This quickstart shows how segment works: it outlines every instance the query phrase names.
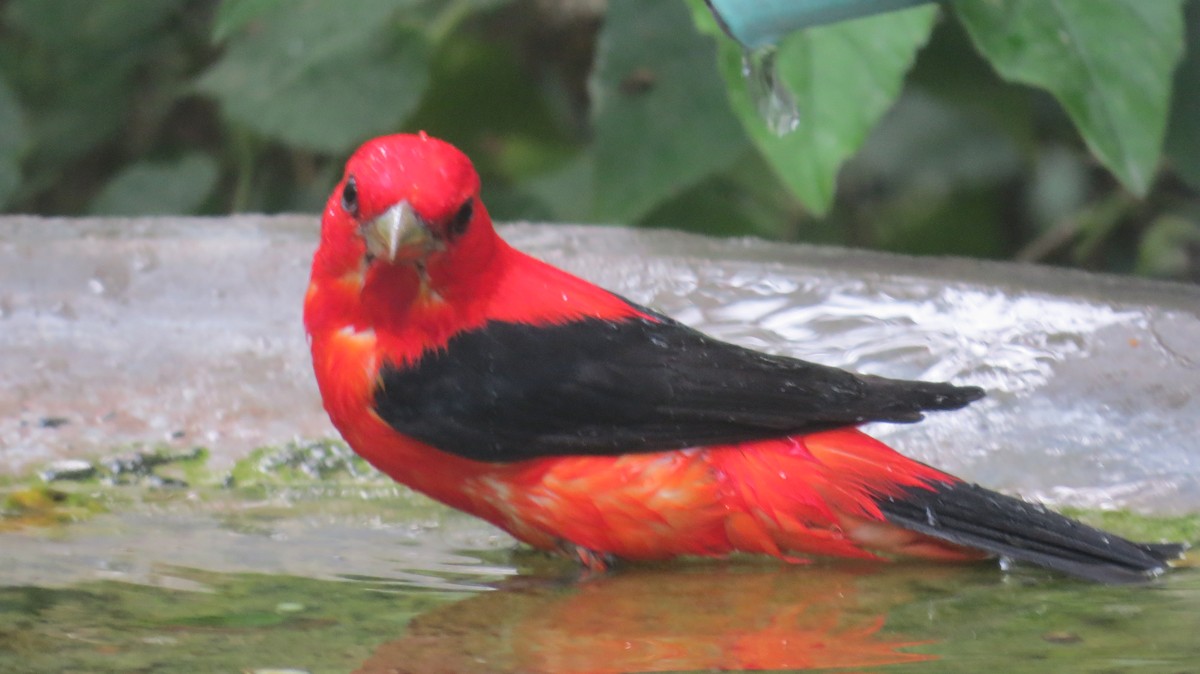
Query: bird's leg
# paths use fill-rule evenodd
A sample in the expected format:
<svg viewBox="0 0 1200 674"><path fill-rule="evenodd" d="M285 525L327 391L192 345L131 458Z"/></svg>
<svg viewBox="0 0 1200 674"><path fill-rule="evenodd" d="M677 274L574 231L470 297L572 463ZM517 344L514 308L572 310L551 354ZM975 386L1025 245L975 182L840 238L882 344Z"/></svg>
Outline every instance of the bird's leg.
<svg viewBox="0 0 1200 674"><path fill-rule="evenodd" d="M605 573L616 561L615 557L610 554L598 552L575 544L565 540L560 540L558 544L558 550L565 556L580 563L587 575Z"/></svg>

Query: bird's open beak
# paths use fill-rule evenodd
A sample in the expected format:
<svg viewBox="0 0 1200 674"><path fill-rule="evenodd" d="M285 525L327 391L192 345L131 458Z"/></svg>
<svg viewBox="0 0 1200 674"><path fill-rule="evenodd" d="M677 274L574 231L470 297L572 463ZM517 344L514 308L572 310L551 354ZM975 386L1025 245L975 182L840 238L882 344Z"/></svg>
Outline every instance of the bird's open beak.
<svg viewBox="0 0 1200 674"><path fill-rule="evenodd" d="M376 218L363 224L362 233L369 253L375 258L384 260L390 263L418 261L434 250L440 248L440 242L431 232L427 224L413 209L407 201L401 201Z"/></svg>

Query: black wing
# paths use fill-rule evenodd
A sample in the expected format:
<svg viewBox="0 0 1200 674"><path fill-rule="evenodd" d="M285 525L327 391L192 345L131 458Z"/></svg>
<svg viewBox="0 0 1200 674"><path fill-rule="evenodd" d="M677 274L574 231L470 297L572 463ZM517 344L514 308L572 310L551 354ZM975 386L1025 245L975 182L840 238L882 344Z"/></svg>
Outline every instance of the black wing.
<svg viewBox="0 0 1200 674"><path fill-rule="evenodd" d="M404 368L384 364L375 394L376 413L396 430L442 450L475 460L505 462L554 455L598 455L678 449L693 446L739 442L855 425L871 421L910 422L921 420L923 411L959 408L983 396L980 388L862 376L793 358L768 355L716 340L663 316L658 320L637 319L614 322L591 319L544 327L496 321L452 338L443 350L426 353L417 364Z"/></svg>

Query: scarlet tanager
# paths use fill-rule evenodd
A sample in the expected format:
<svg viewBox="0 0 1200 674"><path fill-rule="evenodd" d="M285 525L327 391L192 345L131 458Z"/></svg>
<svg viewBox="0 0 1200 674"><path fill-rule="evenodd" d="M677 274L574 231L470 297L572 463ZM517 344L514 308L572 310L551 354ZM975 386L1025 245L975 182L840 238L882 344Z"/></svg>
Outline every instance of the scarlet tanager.
<svg viewBox="0 0 1200 674"><path fill-rule="evenodd" d="M316 377L331 421L355 451L392 478L449 505L484 519L536 548L559 551L598 571L616 560L654 560L686 555L721 556L736 552L759 553L795 561L808 554L874 559L878 553L953 560L1003 556L1103 582L1133 582L1158 574L1183 550L1181 545L1133 543L1034 505L984 489L901 455L855 428L868 421L915 422L927 411L958 409L984 395L979 388L866 376L725 343L517 251L498 236L480 197L478 175L467 157L448 143L422 134L385 136L367 142L353 155L326 206L303 311Z"/></svg>

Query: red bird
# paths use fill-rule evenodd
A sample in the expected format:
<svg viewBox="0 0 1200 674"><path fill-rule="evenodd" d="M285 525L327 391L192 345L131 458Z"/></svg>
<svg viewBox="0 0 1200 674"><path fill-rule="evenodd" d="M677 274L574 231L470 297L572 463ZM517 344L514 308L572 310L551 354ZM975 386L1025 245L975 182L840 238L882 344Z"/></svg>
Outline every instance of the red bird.
<svg viewBox="0 0 1200 674"><path fill-rule="evenodd" d="M445 142L423 134L377 137L356 151L327 203L303 312L316 376L328 415L353 449L392 478L453 507L483 518L536 548L560 551L597 570L612 562L748 552L795 560L803 554L875 559L877 553L957 560L999 555L1106 582L1139 581L1162 572L1183 546L1133 543L1016 499L997 494L900 455L854 427L870 421L915 422L927 411L957 409L984 395L978 388L870 377L724 343L515 250L498 236L479 196L480 180L467 156Z"/></svg>

